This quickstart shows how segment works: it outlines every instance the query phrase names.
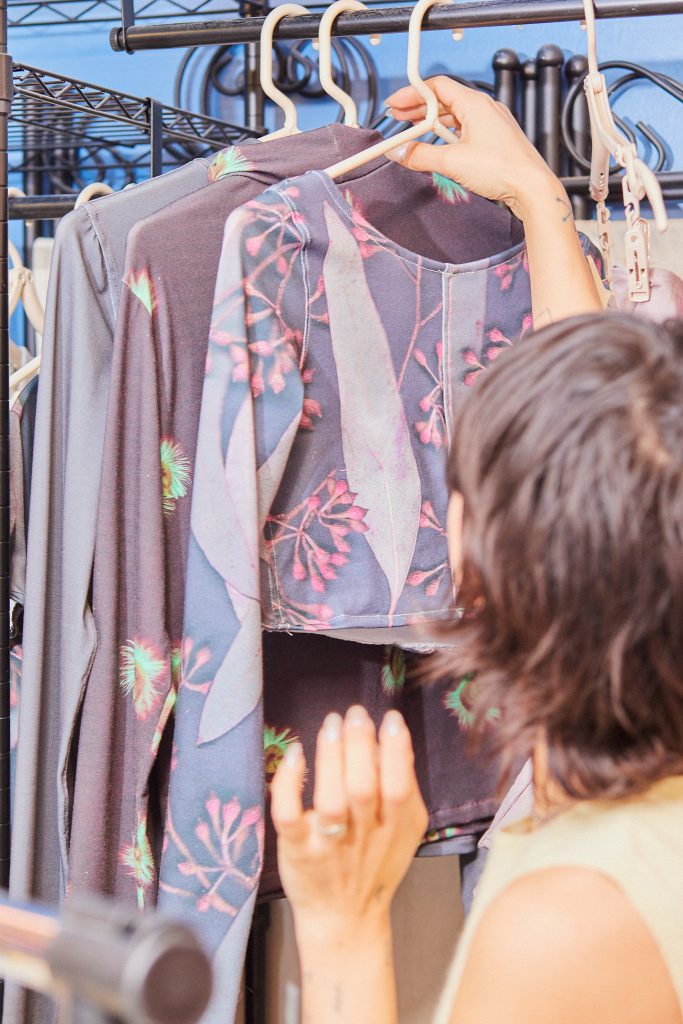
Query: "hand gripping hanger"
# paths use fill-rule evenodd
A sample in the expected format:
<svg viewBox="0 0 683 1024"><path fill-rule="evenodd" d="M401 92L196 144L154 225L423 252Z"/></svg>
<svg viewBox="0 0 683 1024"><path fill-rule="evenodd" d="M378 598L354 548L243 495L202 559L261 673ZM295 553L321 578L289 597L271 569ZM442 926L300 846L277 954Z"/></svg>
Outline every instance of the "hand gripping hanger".
<svg viewBox="0 0 683 1024"><path fill-rule="evenodd" d="M599 235L608 281L610 277L610 258L609 211L606 205L609 188L610 155L626 172L622 180L623 199L627 225L625 244L630 299L635 302L648 302L651 292L649 273L649 226L640 215L640 200L647 196L651 206L656 225L661 232L666 230L668 221L661 189L654 173L637 155L636 146L617 130L610 106L606 81L598 66L595 15L593 0L583 0L587 34L589 71L584 83L591 124L592 148L590 182L590 194L597 204Z"/></svg>
<svg viewBox="0 0 683 1024"><path fill-rule="evenodd" d="M359 127L356 104L351 96L343 91L334 81L332 71L332 51L331 34L334 23L340 14L353 11L367 10L366 5L358 0L337 0L327 8L320 21L318 40L319 52L319 77L321 86L330 97L340 104L344 112L344 124L353 127Z"/></svg>
<svg viewBox="0 0 683 1024"><path fill-rule="evenodd" d="M273 78L273 36L275 27L283 17L292 16L309 15L309 11L299 4L285 3L272 10L263 23L260 38L260 86L264 93L283 111L285 118L283 127L267 135L261 137L260 141L289 136L300 133L297 123L297 111L293 101L275 86Z"/></svg>
<svg viewBox="0 0 683 1024"><path fill-rule="evenodd" d="M428 133L434 133L449 143L455 143L459 141L453 132L444 127L439 120L439 103L437 97L422 78L419 68L421 28L426 11L437 4L450 3L452 0L417 0L410 18L408 33L408 58L407 73L409 81L426 103L427 111L424 119L407 129L327 168L326 173L334 179L350 172L379 157L405 143L415 140Z"/></svg>

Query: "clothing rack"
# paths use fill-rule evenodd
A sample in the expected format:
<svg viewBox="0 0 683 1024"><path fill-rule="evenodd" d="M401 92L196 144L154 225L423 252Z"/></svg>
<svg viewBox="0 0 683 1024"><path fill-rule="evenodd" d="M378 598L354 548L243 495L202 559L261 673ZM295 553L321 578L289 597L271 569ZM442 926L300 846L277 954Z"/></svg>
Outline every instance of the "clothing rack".
<svg viewBox="0 0 683 1024"><path fill-rule="evenodd" d="M12 71L14 98L8 129L9 175L20 174L26 198L12 200L12 219L39 219L64 215L75 202L81 187L94 178L119 187L178 165L257 135L253 130L157 102L153 99L133 96L25 65L14 64ZM60 198L51 195L55 190Z"/></svg>
<svg viewBox="0 0 683 1024"><path fill-rule="evenodd" d="M22 66L14 83L18 101L11 119L17 124L22 111L29 119L37 108L59 110L62 116L90 126L103 117L121 133L107 152L120 152L123 134L135 154L134 169L141 167L139 149L146 143L151 174L166 168L173 146L183 146L186 158L262 132L263 97L258 80L258 41L268 3L246 0L232 6L221 0L142 0L136 11L133 0L121 0L119 25L112 30L110 40L113 50L124 52L217 44L246 44L245 105L246 129L135 97L99 90L103 103L87 90L98 88ZM14 25L68 24L111 20L116 0L100 0L83 9L68 8L69 0L40 0L22 5L21 0L0 0L0 364L3 377L0 406L0 633L0 886L7 886L9 873L9 519L8 358L8 258L7 237L8 219L60 217L76 199L71 193L39 194L7 203L8 163L8 125L14 72L7 51L8 11ZM582 0L463 0L456 4L432 8L425 19L424 30L455 29L583 20ZM406 32L411 11L409 6L395 7L377 0L370 11L340 16L333 28L335 37ZM267 908L262 908L255 918L247 969L246 1024L265 1024L264 972ZM557 91L562 60L549 48L540 66L534 60L520 70L503 57L497 68L497 94L509 87L511 74L520 72L523 80L539 81L539 87ZM596 0L597 16L601 19L683 14L683 0ZM320 13L282 20L274 33L277 39L311 39L317 37ZM56 152L55 133L44 118L35 123L38 153ZM675 199L683 195L683 173L668 172L660 175L666 194ZM536 142L552 166L558 167L557 131ZM228 14L233 11L241 16L222 20L176 21L186 15ZM572 117L574 130L587 131L585 111L578 102ZM520 116L531 124L535 91L528 90ZM586 174L564 180L570 190L586 190ZM107 140L106 133L86 134L87 151ZM62 135L62 150L78 148L73 138ZM21 173L37 173L38 167L25 166ZM59 91L66 84L66 98ZM161 4L168 13L158 13Z"/></svg>
<svg viewBox="0 0 683 1024"><path fill-rule="evenodd" d="M226 43L257 43L264 19L258 16L231 20L166 24L136 25L131 17L131 2L122 0L121 27L112 30L110 40L113 50L132 52L145 50ZM423 30L458 29L540 23L552 23L584 20L582 0L460 0L460 2L431 8L424 17ZM412 7L380 7L372 10L342 15L336 20L332 30L334 35L363 35L407 32ZM595 0L597 18L603 19L683 13L683 2L679 0ZM276 26L275 39L311 39L317 37L321 14L285 18Z"/></svg>

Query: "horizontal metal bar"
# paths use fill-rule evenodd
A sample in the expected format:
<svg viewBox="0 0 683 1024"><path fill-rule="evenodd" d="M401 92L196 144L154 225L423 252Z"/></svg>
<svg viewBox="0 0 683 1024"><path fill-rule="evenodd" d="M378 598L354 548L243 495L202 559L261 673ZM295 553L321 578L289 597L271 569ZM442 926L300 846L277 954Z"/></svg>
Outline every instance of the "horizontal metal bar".
<svg viewBox="0 0 683 1024"><path fill-rule="evenodd" d="M78 194L61 194L57 195L29 196L9 199L9 220L29 220L58 219L73 210Z"/></svg>
<svg viewBox="0 0 683 1024"><path fill-rule="evenodd" d="M456 3L435 6L427 12L423 25L424 30L431 30L583 20L583 0L460 0ZM166 24L149 24L113 29L110 35L111 46L116 51L135 51L212 44L244 43L258 41L264 18L239 18L233 19ZM345 36L403 32L407 30L412 8L406 6L385 8L341 15L333 25L333 34ZM683 13L683 0L595 0L597 16L606 19ZM285 18L276 26L275 37L283 39L304 39L317 37L321 14Z"/></svg>
<svg viewBox="0 0 683 1024"><path fill-rule="evenodd" d="M678 194L683 188L683 171L673 171L669 172L659 172L656 176L661 186L665 198L674 200L679 198ZM560 180L570 194L588 194L589 176L575 176L573 177L564 177ZM609 199L622 199L621 174L611 175L609 182ZM642 201L647 203L647 198Z"/></svg>

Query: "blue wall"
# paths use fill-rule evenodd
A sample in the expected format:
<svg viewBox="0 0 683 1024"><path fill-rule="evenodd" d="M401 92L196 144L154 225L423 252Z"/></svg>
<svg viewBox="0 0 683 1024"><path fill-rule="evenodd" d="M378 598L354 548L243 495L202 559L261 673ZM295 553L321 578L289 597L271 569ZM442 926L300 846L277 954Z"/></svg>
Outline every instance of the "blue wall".
<svg viewBox="0 0 683 1024"><path fill-rule="evenodd" d="M108 44L109 25L80 26L70 28L10 29L10 48L15 59L135 94L150 95L172 103L174 77L183 51L154 51L130 55L113 53ZM424 33L423 68L429 72L453 72L468 77L491 78L490 59L497 48L506 45L529 57L545 42L558 43L567 53L585 51L585 33L576 23L499 29L467 29L461 42L454 42L449 32ZM683 15L605 22L599 23L599 51L601 60L627 58L683 79ZM652 87L640 85L619 100L616 109L633 121L642 118L667 140L673 151L675 166L683 169L683 106ZM404 82L405 36L385 36L380 46L370 48L383 76L383 96ZM302 124L308 128L328 120L332 107L319 102L311 105L302 117ZM224 115L241 120L240 104L230 101L221 111Z"/></svg>

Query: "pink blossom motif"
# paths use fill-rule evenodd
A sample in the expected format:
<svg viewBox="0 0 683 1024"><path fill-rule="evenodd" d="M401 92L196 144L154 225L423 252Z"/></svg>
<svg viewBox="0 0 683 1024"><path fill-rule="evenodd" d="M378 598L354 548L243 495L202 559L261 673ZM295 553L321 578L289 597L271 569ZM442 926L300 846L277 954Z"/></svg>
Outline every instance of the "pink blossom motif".
<svg viewBox="0 0 683 1024"><path fill-rule="evenodd" d="M497 328L491 328L486 333L487 340L484 345L481 354L477 355L473 349L467 349L463 351L464 362L473 369L466 370L463 376L463 381L466 386L471 386L475 381L481 372L490 366L503 350L512 346L513 342Z"/></svg>
<svg viewBox="0 0 683 1024"><path fill-rule="evenodd" d="M347 564L351 548L346 538L351 533L365 533L368 528L365 519L368 510L354 503L357 495L350 490L347 482L333 473L324 479L313 492L288 513L267 516L267 529L271 531L265 543L268 559L273 564L278 546L293 547L291 576L298 581L309 580L312 591L321 594L326 591L326 583L337 579L337 570ZM317 541L313 533L321 539Z"/></svg>
<svg viewBox="0 0 683 1024"><path fill-rule="evenodd" d="M174 673L178 670L179 685L185 689L205 695L210 689L213 679L200 679L202 672L211 660L211 651L207 646L198 647L190 637L186 637L173 653L172 662Z"/></svg>
<svg viewBox="0 0 683 1024"><path fill-rule="evenodd" d="M285 203L274 206L264 205L255 200L245 205L252 217L245 233L244 245L254 264L237 288L226 294L216 296L210 338L213 344L228 348L233 365L231 378L233 382L249 383L253 397L258 398L267 391L278 395L285 389L288 376L299 368L302 334L301 330L287 322L284 297L301 251L302 242L294 217ZM280 280L279 288L272 289L272 276L274 269Z"/></svg>
<svg viewBox="0 0 683 1024"><path fill-rule="evenodd" d="M452 585L452 578L449 561L445 560L435 566L412 571L407 578L407 585L414 587L424 587L425 595L430 598L436 595L444 581L448 581ZM446 531L437 516L430 501L422 502L419 524L420 529L432 529L442 537L446 538Z"/></svg>
<svg viewBox="0 0 683 1024"><path fill-rule="evenodd" d="M495 276L498 278L501 291L507 291L511 288L518 271L521 270L528 275L529 271L527 251L525 250L512 260L493 268Z"/></svg>
<svg viewBox="0 0 683 1024"><path fill-rule="evenodd" d="M347 190L344 195L346 202L351 209L353 222L352 235L356 239L362 260L368 259L382 250L381 237L364 216L364 209L361 203Z"/></svg>
<svg viewBox="0 0 683 1024"><path fill-rule="evenodd" d="M249 894L257 884L263 856L264 822L260 805L243 809L237 796L224 803L214 792L205 802L205 812L195 825L193 840L185 843L174 826L170 810L167 815L166 834L167 848L173 845L181 858L177 864L177 872L188 882L177 887L161 881L160 886L164 891L193 900L196 911L204 913L212 911L235 918L239 908L230 896L230 892ZM195 851L191 853L190 844Z"/></svg>
<svg viewBox="0 0 683 1024"><path fill-rule="evenodd" d="M285 602L275 597L273 601L273 609L275 614L281 620L285 619L289 622L299 625L304 632L315 632L329 627L335 611L327 604L319 604L301 603L289 599Z"/></svg>
<svg viewBox="0 0 683 1024"><path fill-rule="evenodd" d="M424 353L419 349L415 349L413 353L414 359L423 369L429 377L433 385L430 390L419 402L420 410L427 418L414 422L414 427L422 445L432 445L438 450L447 439L445 414L443 406L443 345L440 340L435 346L436 360L436 370L432 369Z"/></svg>
<svg viewBox="0 0 683 1024"><path fill-rule="evenodd" d="M309 397L304 397L301 417L299 427L302 429L310 431L314 426L314 418L319 419L322 417L322 410L319 402ZM305 369L302 374L302 381L305 387L312 382L314 373L314 369Z"/></svg>

